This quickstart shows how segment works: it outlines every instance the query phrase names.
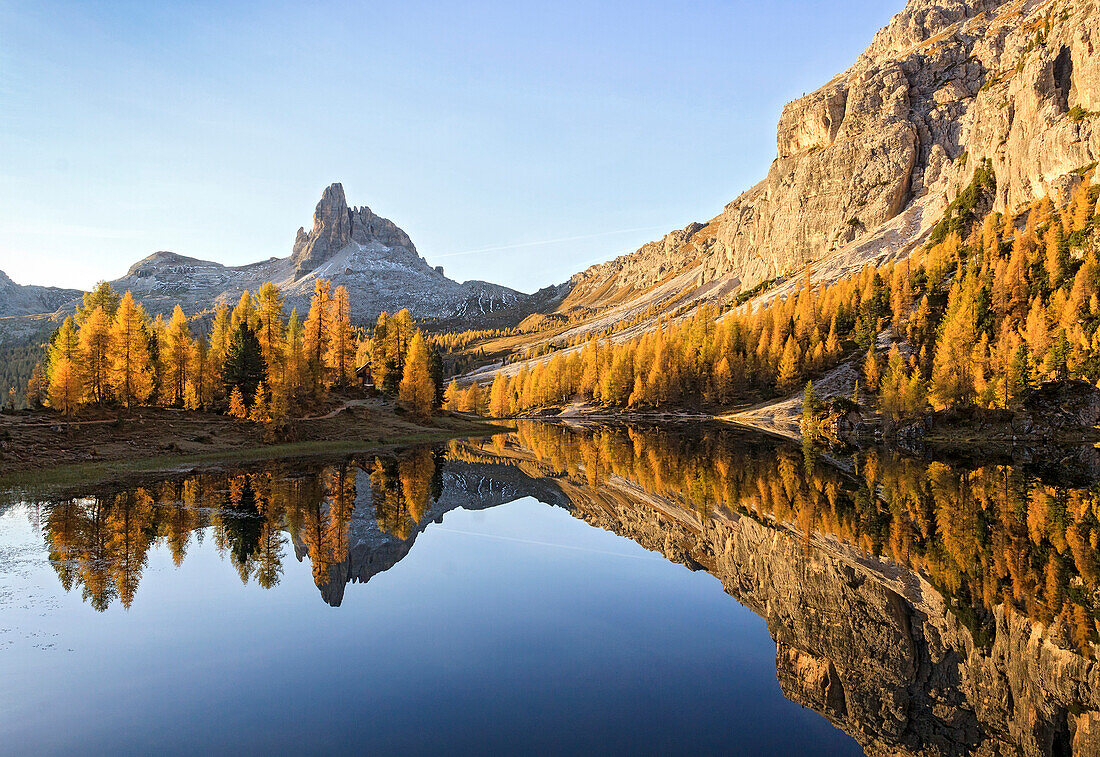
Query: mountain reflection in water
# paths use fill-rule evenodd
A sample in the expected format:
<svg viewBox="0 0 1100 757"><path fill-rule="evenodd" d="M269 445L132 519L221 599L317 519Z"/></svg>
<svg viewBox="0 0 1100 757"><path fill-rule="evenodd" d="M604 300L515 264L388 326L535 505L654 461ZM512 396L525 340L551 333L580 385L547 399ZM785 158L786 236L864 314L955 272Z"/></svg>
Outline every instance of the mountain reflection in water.
<svg viewBox="0 0 1100 757"><path fill-rule="evenodd" d="M422 531L452 508L485 509L529 495L720 580L727 592L766 620L777 647L776 669L784 693L849 733L870 753L1100 753L1100 669L1095 662L1100 606L1100 494L1083 467L1056 481L1008 464L955 466L866 451L845 459L825 459L799 447L726 428L569 427L524 421L516 433L387 456L354 457L332 465L297 463L238 473L204 473L127 491L40 505L40 521L54 567L66 590L79 590L95 609L138 603L137 592L150 548L162 543L179 566L193 541L210 537L244 582L268 588L278 584L291 554L310 563L314 581L327 604L340 605L347 583L367 581L401 561Z"/></svg>

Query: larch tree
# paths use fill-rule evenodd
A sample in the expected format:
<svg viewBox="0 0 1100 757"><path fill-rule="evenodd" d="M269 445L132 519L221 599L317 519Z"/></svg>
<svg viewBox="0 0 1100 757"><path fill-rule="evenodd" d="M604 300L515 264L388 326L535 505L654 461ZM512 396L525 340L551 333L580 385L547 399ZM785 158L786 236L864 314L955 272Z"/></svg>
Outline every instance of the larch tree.
<svg viewBox="0 0 1100 757"><path fill-rule="evenodd" d="M220 303L216 308L210 338L210 349L211 381L215 402L225 397L222 393L223 379L221 372L226 356L231 338L232 331L230 323L231 319L231 312L227 305Z"/></svg>
<svg viewBox="0 0 1100 757"><path fill-rule="evenodd" d="M259 330L258 315L255 302L250 291L246 290L242 294L237 304L232 311L230 319L230 329L236 329L240 324L246 323L255 331Z"/></svg>
<svg viewBox="0 0 1100 757"><path fill-rule="evenodd" d="M938 409L970 404L975 393L973 362L973 353L977 338L976 305L972 283L956 281L950 293L948 309L941 324L933 362L931 396Z"/></svg>
<svg viewBox="0 0 1100 757"><path fill-rule="evenodd" d="M85 383L85 393L88 400L95 403L104 403L110 396L110 379L111 371L110 348L110 322L102 307L98 307L87 316L79 330L81 359L81 373Z"/></svg>
<svg viewBox="0 0 1100 757"><path fill-rule="evenodd" d="M863 364L863 374L866 385L869 391L874 391L879 387L882 371L874 343L868 349Z"/></svg>
<svg viewBox="0 0 1100 757"><path fill-rule="evenodd" d="M800 367L800 349L794 335L787 336L777 370L776 381L781 391L788 391L794 388L801 374Z"/></svg>
<svg viewBox="0 0 1100 757"><path fill-rule="evenodd" d="M283 364L284 328L284 297L280 287L270 282L265 282L256 293L258 329L257 334L269 375L269 383L273 384L281 380Z"/></svg>
<svg viewBox="0 0 1100 757"><path fill-rule="evenodd" d="M249 419L254 422L259 423L267 423L270 419L268 410L267 393L264 384L261 382L256 389L249 414Z"/></svg>
<svg viewBox="0 0 1100 757"><path fill-rule="evenodd" d="M141 305L135 303L131 292L127 291L122 297L110 332L112 375L112 384L115 396L126 408L145 403L153 391L153 378L147 338L147 316Z"/></svg>
<svg viewBox="0 0 1100 757"><path fill-rule="evenodd" d="M229 415L236 418L245 419L248 417L248 409L245 403L243 394L238 386L234 386L229 396Z"/></svg>
<svg viewBox="0 0 1100 757"><path fill-rule="evenodd" d="M430 374L428 351L422 333L417 329L410 343L399 388L398 398L419 416L427 418L431 413L435 398L435 386Z"/></svg>
<svg viewBox="0 0 1100 757"><path fill-rule="evenodd" d="M390 365L386 347L390 329L390 316L386 311L382 311L377 318L372 339L370 352L371 356L370 367L374 384L379 391L383 391L383 387L391 385L390 374L395 371L395 366Z"/></svg>
<svg viewBox="0 0 1100 757"><path fill-rule="evenodd" d="M118 293L114 291L108 282L100 280L91 291L84 293L81 304L77 307L74 317L77 326L82 326L87 319L97 309L102 309L108 322L113 320L121 299Z"/></svg>
<svg viewBox="0 0 1100 757"><path fill-rule="evenodd" d="M33 409L43 407L48 396L48 390L49 384L46 372L41 362L36 362L33 368L29 379L25 396L25 401L27 406Z"/></svg>
<svg viewBox="0 0 1100 757"><path fill-rule="evenodd" d="M80 377L72 362L67 357L60 357L54 364L48 390L48 394L50 406L66 415L71 415L81 402L82 389Z"/></svg>
<svg viewBox="0 0 1100 757"><path fill-rule="evenodd" d="M443 409L452 411L459 409L459 405L461 401L460 392L456 380L452 378L444 393L443 400Z"/></svg>
<svg viewBox="0 0 1100 757"><path fill-rule="evenodd" d="M187 383L187 392L185 398L185 406L189 409L197 410L209 408L213 403L213 390L215 382L211 362L211 353L205 335L200 335L193 341L190 358L190 376Z"/></svg>
<svg viewBox="0 0 1100 757"><path fill-rule="evenodd" d="M304 328L304 349L306 357L306 365L310 387L315 397L320 397L328 386L325 368L325 356L328 350L331 334L332 303L330 282L323 279L317 279L311 301L310 310Z"/></svg>
<svg viewBox="0 0 1100 757"><path fill-rule="evenodd" d="M296 309L291 312L286 331L284 353L284 371L283 380L279 389L286 397L288 404L292 401L297 399L304 388L307 370L304 349L303 330Z"/></svg>
<svg viewBox="0 0 1100 757"><path fill-rule="evenodd" d="M472 382L463 394L462 407L463 411L479 414L482 412L482 394L480 388L476 382Z"/></svg>
<svg viewBox="0 0 1100 757"><path fill-rule="evenodd" d="M181 307L177 303L165 332L160 355L164 370L161 387L162 399L165 405L178 407L183 405L186 391L193 343L189 322Z"/></svg>
<svg viewBox="0 0 1100 757"><path fill-rule="evenodd" d="M331 306L331 327L326 358L333 380L337 384L343 386L349 385L354 378L356 345L355 334L350 318L350 305L348 292L345 286L339 286L334 290Z"/></svg>
<svg viewBox="0 0 1100 757"><path fill-rule="evenodd" d="M502 372L498 371L495 376L490 391L490 395L489 414L494 417L507 417L510 413L507 381Z"/></svg>
<svg viewBox="0 0 1100 757"><path fill-rule="evenodd" d="M47 352L46 371L48 378L52 376L53 366L62 359L69 360L73 368L79 372L82 359L79 334L72 317L66 317L51 339Z"/></svg>

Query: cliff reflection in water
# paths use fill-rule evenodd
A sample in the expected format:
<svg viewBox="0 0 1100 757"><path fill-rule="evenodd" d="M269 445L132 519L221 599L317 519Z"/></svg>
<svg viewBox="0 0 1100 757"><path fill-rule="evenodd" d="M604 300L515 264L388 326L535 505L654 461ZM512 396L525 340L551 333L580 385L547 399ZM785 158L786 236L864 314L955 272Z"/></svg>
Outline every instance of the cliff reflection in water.
<svg viewBox="0 0 1100 757"><path fill-rule="evenodd" d="M530 495L695 569L710 571L734 597L765 619L777 646L777 673L785 695L820 712L874 753L1100 753L1100 669L1095 661L1100 605L1100 490L1088 477L1045 479L1019 466L996 464L960 466L895 457L873 451L829 461L797 447L723 427L682 429L623 427L578 428L522 422L517 433L395 455L347 459L336 465L295 465L233 475L203 474L108 496L95 496L44 506L41 522L59 577L68 590L78 587L96 609L133 602L149 549L159 541L182 563L192 539L211 538L244 582L276 586L292 549L297 560L307 559L325 602L338 606L348 583L366 581L405 557L419 533L454 507L480 510Z"/></svg>

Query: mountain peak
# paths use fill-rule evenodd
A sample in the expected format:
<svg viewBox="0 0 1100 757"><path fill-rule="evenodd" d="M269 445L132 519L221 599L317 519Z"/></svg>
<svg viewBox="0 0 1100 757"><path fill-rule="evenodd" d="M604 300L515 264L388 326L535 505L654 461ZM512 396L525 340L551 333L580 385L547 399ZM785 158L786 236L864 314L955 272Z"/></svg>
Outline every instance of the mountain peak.
<svg viewBox="0 0 1100 757"><path fill-rule="evenodd" d="M365 247L377 245L393 250L399 259L409 259L417 257L416 249L408 235L394 223L373 213L368 206L349 208L341 183L332 183L325 189L315 209L313 228L308 233L304 227L298 230L291 257L294 268L294 277L300 278L332 258L350 244L354 242Z"/></svg>

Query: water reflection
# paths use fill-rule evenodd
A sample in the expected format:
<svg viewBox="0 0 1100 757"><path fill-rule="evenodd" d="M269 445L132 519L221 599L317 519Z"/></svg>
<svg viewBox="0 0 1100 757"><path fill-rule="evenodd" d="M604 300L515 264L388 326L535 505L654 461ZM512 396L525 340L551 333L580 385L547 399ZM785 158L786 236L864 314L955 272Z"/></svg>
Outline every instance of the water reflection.
<svg viewBox="0 0 1100 757"><path fill-rule="evenodd" d="M112 494L101 494L42 505L41 523L51 562L67 592L78 588L95 610L104 611L116 600L128 608L133 602L149 552L157 543L167 546L177 567L183 562L191 542L212 537L220 554L232 564L243 583L253 582L266 589L278 585L290 544L311 563L315 584L325 588L333 578L332 571L348 560L349 532L355 510L358 475L367 471L373 518L381 532L402 541L409 539L439 488L436 451L421 448L395 459L349 460L333 466L276 466L261 471L231 474L205 473Z"/></svg>
<svg viewBox="0 0 1100 757"><path fill-rule="evenodd" d="M671 560L715 574L728 592L766 620L777 647L776 671L786 696L814 709L873 751L955 753L1017 751L1035 753L1100 751L1100 669L1094 661L1100 626L1100 491L1085 457L1053 477L1033 467L997 462L960 464L904 458L871 449L842 459L727 428L572 427L523 422L516 433L387 455L348 458L329 465L299 463L233 473L204 473L145 487L42 505L40 522L53 564L66 590L79 589L92 607L132 606L151 547L163 543L180 565L192 541L210 538L244 583L270 589L279 583L289 557L308 562L324 602L339 606L349 583L366 581L402 560L423 530L453 507L482 510L529 495L661 553Z"/></svg>

